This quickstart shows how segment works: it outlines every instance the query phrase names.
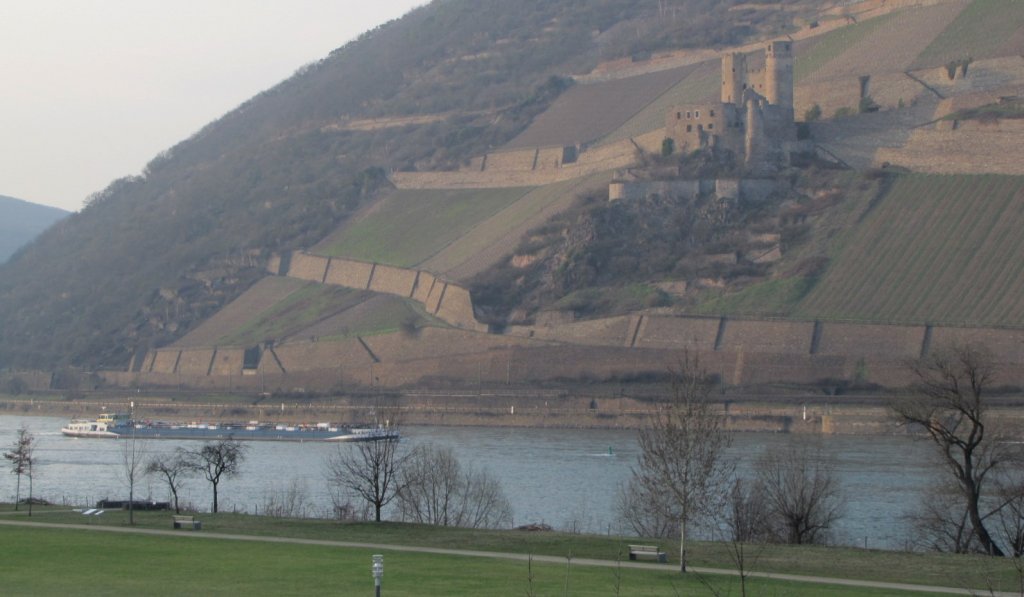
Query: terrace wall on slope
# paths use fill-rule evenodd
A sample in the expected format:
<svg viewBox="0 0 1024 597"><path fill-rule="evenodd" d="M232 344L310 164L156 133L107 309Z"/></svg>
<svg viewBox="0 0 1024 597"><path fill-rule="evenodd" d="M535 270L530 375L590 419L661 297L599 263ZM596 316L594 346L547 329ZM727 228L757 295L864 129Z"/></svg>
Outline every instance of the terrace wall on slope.
<svg viewBox="0 0 1024 597"><path fill-rule="evenodd" d="M448 380L459 383L469 382L527 383L574 378L596 380L663 373L679 363L683 349L698 357L703 367L729 384L869 382L894 387L914 381L904 364L926 351L961 343L983 344L994 355L998 385L1024 385L1024 372L1017 366L1024 358L1024 330L1010 329L935 328L834 323L722 320L718 318L629 317L572 326L578 335L574 344L564 337L545 340L535 337L483 334L464 330L427 328L415 334L402 333L328 341L296 341L277 345L272 349L284 368L277 367L275 357L265 353L260 364L260 374L280 376L282 386L329 390L340 382L390 387ZM128 372L139 384L184 384L199 387L223 387L242 384L238 351L228 350L223 366L211 351L159 350L154 371ZM636 339L627 341L622 335L629 336L631 327Z"/></svg>
<svg viewBox="0 0 1024 597"><path fill-rule="evenodd" d="M627 167L635 163L638 149L653 153L659 151L665 132L659 129L632 139L623 140L582 150L575 162L554 167L552 150L522 150L497 154L488 154L482 172L477 166L455 172L394 172L390 177L392 183L399 189L457 189L541 186L571 180L604 171ZM542 167L524 168L527 153L532 166L535 158ZM511 154L493 165L494 155Z"/></svg>
<svg viewBox="0 0 1024 597"><path fill-rule="evenodd" d="M483 332L487 330L487 326L478 322L475 317L472 300L467 288L439 279L427 272L411 269L339 258L329 258L297 251L290 258L291 267L285 274L289 276L312 281L410 298L422 304L428 313L455 327Z"/></svg>

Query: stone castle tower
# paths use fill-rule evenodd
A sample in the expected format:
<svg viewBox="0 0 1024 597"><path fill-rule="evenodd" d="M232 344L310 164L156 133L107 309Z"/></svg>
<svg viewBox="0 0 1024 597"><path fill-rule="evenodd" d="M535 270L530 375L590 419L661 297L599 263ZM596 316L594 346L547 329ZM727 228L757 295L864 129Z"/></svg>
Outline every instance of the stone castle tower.
<svg viewBox="0 0 1024 597"><path fill-rule="evenodd" d="M769 104L787 108L792 112L793 108L793 91L794 87L793 68L792 42L786 41L773 41L767 45L765 53L764 86L765 91L764 95Z"/></svg>
<svg viewBox="0 0 1024 597"><path fill-rule="evenodd" d="M783 40L767 43L764 50L764 68L751 69L746 55L741 53L725 54L721 60L722 79L720 104L673 106L666 117L666 137L673 139L676 148L685 153L708 147L718 148L734 152L751 171L771 171L787 164L790 144L796 141L793 100L793 68L792 41Z"/></svg>

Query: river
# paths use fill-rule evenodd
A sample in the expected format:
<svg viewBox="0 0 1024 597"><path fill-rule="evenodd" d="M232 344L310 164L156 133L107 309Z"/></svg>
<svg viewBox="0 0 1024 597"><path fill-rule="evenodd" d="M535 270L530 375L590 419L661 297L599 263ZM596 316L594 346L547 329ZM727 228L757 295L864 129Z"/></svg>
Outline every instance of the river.
<svg viewBox="0 0 1024 597"><path fill-rule="evenodd" d="M515 525L544 522L557 529L614 534L621 530L613 510L618 486L628 479L638 451L635 431L456 427L407 427L402 429L404 449L427 443L451 446L462 464L488 470L500 479L513 508ZM824 436L823 451L834 458L846 501L843 518L832 532L830 543L896 549L905 548L908 531L904 519L934 478L934 467L928 465L931 445L898 436ZM0 415L0 449L7 452L13 444L18 426L26 425L37 438L34 495L58 503L89 505L102 498L127 499L127 486L123 479L121 442L110 440L66 438L59 433L63 418ZM324 462L336 449L349 450L352 446L318 443L250 442L240 475L220 482L220 509L255 512L292 491L304 497L309 515L326 516L332 503L324 476ZM768 447L796 440L795 435L738 433L729 452L737 459L740 474L749 472L754 459ZM180 499L202 511L210 508L210 485L200 477L187 480ZM135 486L137 497L168 500L166 487L156 478L145 478ZM194 448L198 442L150 439L143 448L151 454L169 453L179 446ZM0 474L0 500L13 501L16 476Z"/></svg>

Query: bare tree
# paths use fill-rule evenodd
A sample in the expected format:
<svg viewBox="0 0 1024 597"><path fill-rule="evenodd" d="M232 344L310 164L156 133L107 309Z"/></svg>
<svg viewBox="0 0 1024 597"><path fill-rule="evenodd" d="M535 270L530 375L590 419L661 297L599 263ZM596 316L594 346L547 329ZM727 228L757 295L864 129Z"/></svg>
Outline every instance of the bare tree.
<svg viewBox="0 0 1024 597"><path fill-rule="evenodd" d="M145 442L138 441L134 433L134 421L132 421L133 433L122 440L121 451L121 472L129 490L128 510L129 514L129 524L134 526L134 490L139 477L144 474L145 470L144 466Z"/></svg>
<svg viewBox="0 0 1024 597"><path fill-rule="evenodd" d="M964 554L981 552L970 523L968 513L960 496L959 486L951 479L937 479L931 489L922 498L915 511L907 517L911 525L915 543L925 549L943 552L948 552Z"/></svg>
<svg viewBox="0 0 1024 597"><path fill-rule="evenodd" d="M204 444L199 450L188 453L193 467L202 473L212 486L213 494L212 513L218 513L218 487L222 477L229 477L237 475L240 471L245 454L245 446L236 440L230 438L216 442Z"/></svg>
<svg viewBox="0 0 1024 597"><path fill-rule="evenodd" d="M403 519L428 524L474 528L499 528L510 525L512 518L511 505L504 493L499 480L486 471L462 467L451 448L425 445L411 453L404 466L402 487L398 494L398 507Z"/></svg>
<svg viewBox="0 0 1024 597"><path fill-rule="evenodd" d="M617 494L615 505L618 519L628 527L636 536L645 537L669 538L678 536L680 516L673 503L665 503L664 494L649 495L643 486L634 482L620 485Z"/></svg>
<svg viewBox="0 0 1024 597"><path fill-rule="evenodd" d="M179 493L184 480L191 472L196 470L194 463L190 460L188 452L179 447L173 454L162 458L155 457L148 462L145 473L159 475L166 484L173 500L175 512L180 514Z"/></svg>
<svg viewBox="0 0 1024 597"><path fill-rule="evenodd" d="M1004 553L985 523L992 511L986 511L986 498L996 476L1005 465L1020 461L1020 447L1004 440L1006 436L988 417L987 393L993 383L994 369L991 356L983 349L972 346L955 346L934 353L908 366L917 380L909 393L892 401L891 408L901 423L923 431L932 440L945 467L957 484L971 532L979 543L983 553L1000 556Z"/></svg>
<svg viewBox="0 0 1024 597"><path fill-rule="evenodd" d="M740 592L743 597L747 595L747 584L750 574L750 569L756 562L762 552L768 537L766 522L769 514L763 485L759 482L750 482L737 478L733 483L726 506L723 510L724 524L730 556L736 569L740 582Z"/></svg>
<svg viewBox="0 0 1024 597"><path fill-rule="evenodd" d="M813 544L823 540L825 534L841 516L843 504L841 488L832 459L823 453L819 443L800 440L785 446L770 449L759 458L756 465L758 481L763 488L766 507L777 539L792 544Z"/></svg>
<svg viewBox="0 0 1024 597"><path fill-rule="evenodd" d="M32 496L31 485L33 457L35 438L27 427L23 426L18 429L16 438L11 450L3 454L4 458L11 463L11 472L17 476L16 489L15 510L19 508L20 496L20 484L22 475L27 475L30 483L29 498L29 511L31 515Z"/></svg>
<svg viewBox="0 0 1024 597"><path fill-rule="evenodd" d="M680 535L680 571L686 572L686 533L688 524L710 513L712 501L723 494L732 466L724 459L724 452L732 440L724 428L723 416L714 409L710 396L714 384L697 360L686 355L672 375L672 390L667 403L660 405L652 416L649 425L639 432L640 455L633 471L631 487L657 504L665 514L677 516Z"/></svg>
<svg viewBox="0 0 1024 597"><path fill-rule="evenodd" d="M343 488L353 492L373 509L376 522L380 522L383 508L393 501L402 487L400 473L406 457L400 454L398 439L383 439L338 446L334 454L328 457L326 465L328 483L335 487Z"/></svg>

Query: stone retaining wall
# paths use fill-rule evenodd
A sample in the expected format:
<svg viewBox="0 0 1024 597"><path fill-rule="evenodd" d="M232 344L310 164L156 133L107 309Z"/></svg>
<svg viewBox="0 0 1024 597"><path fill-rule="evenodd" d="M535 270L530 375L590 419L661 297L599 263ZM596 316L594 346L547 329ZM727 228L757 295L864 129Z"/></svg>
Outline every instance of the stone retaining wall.
<svg viewBox="0 0 1024 597"><path fill-rule="evenodd" d="M367 289L370 284L370 276L374 264L350 260L332 258L324 282L328 284L343 286L355 289Z"/></svg>
<svg viewBox="0 0 1024 597"><path fill-rule="evenodd" d="M369 290L382 293L398 295L407 298L412 298L418 271L378 264L373 267L372 277L370 281Z"/></svg>
<svg viewBox="0 0 1024 597"><path fill-rule="evenodd" d="M329 258L296 251L291 257L291 267L286 274L291 277L330 284L410 298L424 305L426 311L452 326L475 331L487 331L487 326L476 321L470 291L461 286L437 278L429 272L339 258Z"/></svg>

